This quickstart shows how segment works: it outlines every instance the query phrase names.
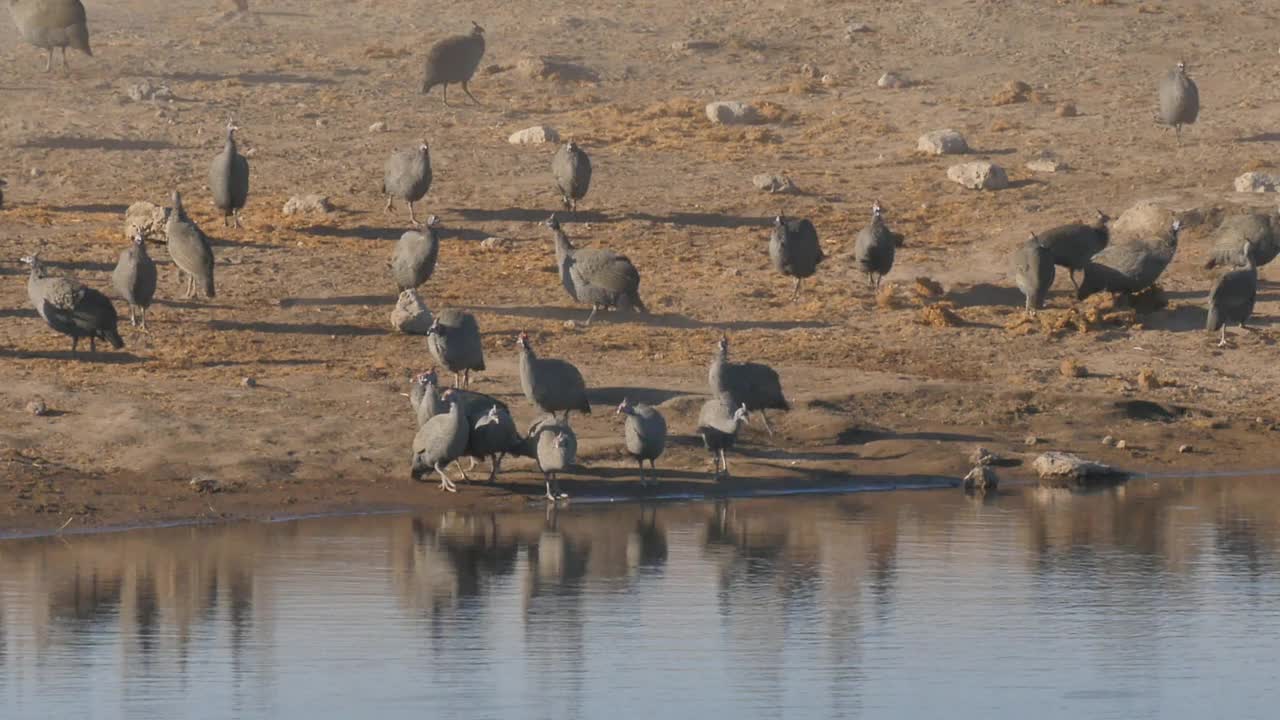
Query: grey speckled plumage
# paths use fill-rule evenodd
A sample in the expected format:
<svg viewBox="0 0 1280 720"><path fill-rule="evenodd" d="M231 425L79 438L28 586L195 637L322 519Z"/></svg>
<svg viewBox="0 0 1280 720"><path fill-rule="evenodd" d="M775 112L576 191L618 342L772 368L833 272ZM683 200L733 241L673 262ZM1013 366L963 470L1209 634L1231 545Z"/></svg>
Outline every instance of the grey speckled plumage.
<svg viewBox="0 0 1280 720"><path fill-rule="evenodd" d="M465 454L474 458L489 461L491 466L488 482L493 483L500 471L502 461L507 454L519 454L524 442L517 429L514 420L505 405L496 403L491 405L488 411L472 424Z"/></svg>
<svg viewBox="0 0 1280 720"><path fill-rule="evenodd" d="M472 31L466 35L449 36L438 41L428 50L421 93L428 94L435 85L442 85L443 102L447 106L447 89L449 84L460 84L468 97L475 103L480 104L470 93L468 85L479 65L485 52L484 28L473 22Z"/></svg>
<svg viewBox="0 0 1280 720"><path fill-rule="evenodd" d="M1040 244L1048 250L1056 266L1067 268L1073 287L1079 288L1076 278L1076 272L1084 269L1093 257L1108 246L1110 239L1109 222L1110 218L1100 210L1096 210L1097 218L1094 224L1074 223L1057 226L1038 234Z"/></svg>
<svg viewBox="0 0 1280 720"><path fill-rule="evenodd" d="M1036 311L1043 308L1048 294L1056 275L1056 269L1051 253L1041 243L1039 238L1033 233L1014 253L1011 260L1011 269L1017 286L1025 297L1025 306L1028 314L1034 316Z"/></svg>
<svg viewBox="0 0 1280 720"><path fill-rule="evenodd" d="M745 405L740 404L734 407L725 395L719 395L705 402L700 411L696 432L703 439L704 445L711 454L715 467L713 478L729 477L729 468L725 453L735 445L738 431L741 425L748 421L748 411Z"/></svg>
<svg viewBox="0 0 1280 720"><path fill-rule="evenodd" d="M1082 300L1095 292L1108 291L1118 293L1137 293L1149 288L1156 282L1172 260L1176 252L1178 231L1182 228L1180 222L1175 220L1169 232L1149 242L1134 240L1119 244L1113 243L1095 256L1085 268L1077 293L1077 299Z"/></svg>
<svg viewBox="0 0 1280 720"><path fill-rule="evenodd" d="M1243 328L1253 312L1256 300L1258 280L1258 273L1253 261L1253 246L1242 240L1239 255L1245 259L1245 267L1227 272L1218 279L1211 292L1208 301L1209 309L1206 326L1207 331L1220 331L1219 347L1226 346L1225 332L1227 324L1237 324Z"/></svg>
<svg viewBox="0 0 1280 720"><path fill-rule="evenodd" d="M456 487L443 468L463 455L470 433L470 428L465 419L462 404L451 401L451 392L446 392L444 400L450 403L448 411L434 416L422 424L414 438L412 450L411 477L419 481L433 470L437 472L441 479L440 489L456 493Z"/></svg>
<svg viewBox="0 0 1280 720"><path fill-rule="evenodd" d="M623 433L625 449L638 463L642 486L646 482L644 470L644 461L649 460L653 482L657 482L655 461L664 452L668 429L666 420L656 408L643 403L631 405L625 398L617 409L617 413L626 416Z"/></svg>
<svg viewBox="0 0 1280 720"><path fill-rule="evenodd" d="M422 425L425 421L442 411L444 407L439 398L438 377L433 367L431 370L415 375L410 379L410 387L409 400L418 426Z"/></svg>
<svg viewBox="0 0 1280 720"><path fill-rule="evenodd" d="M216 297L214 278L214 260L212 248L208 239L195 222L188 218L183 207L180 193L175 190L172 194L172 208L166 222L167 249L171 258L180 270L187 278L187 290L182 297L189 298L195 296L197 288L208 298Z"/></svg>
<svg viewBox="0 0 1280 720"><path fill-rule="evenodd" d="M869 224L860 231L856 237L854 249L854 257L861 271L866 274L869 284L878 289L883 278L892 268L896 255L896 249L904 245L904 239L901 234L892 232L884 221L882 208L877 201L872 207L872 218Z"/></svg>
<svg viewBox="0 0 1280 720"><path fill-rule="evenodd" d="M434 214L427 218L426 234L414 230L406 231L396 243L389 265L393 279L400 291L417 288L432 276L437 262L440 245L438 228L439 220Z"/></svg>
<svg viewBox="0 0 1280 720"><path fill-rule="evenodd" d="M97 290L90 288L71 278L48 276L37 254L21 258L31 268L27 287L30 302L41 317L53 329L72 338L72 353L77 352L80 338L89 338L92 351L96 351L96 339L103 339L117 349L124 348L124 342L118 332L118 315L110 300Z"/></svg>
<svg viewBox="0 0 1280 720"><path fill-rule="evenodd" d="M1158 119L1163 125L1174 127L1176 137L1179 143L1181 126L1195 123L1198 117L1200 101L1196 83L1187 76L1185 63L1181 62L1162 79L1159 88L1159 114Z"/></svg>
<svg viewBox="0 0 1280 720"><path fill-rule="evenodd" d="M394 150L389 156L384 167L384 176L381 191L387 197L385 212L392 212L394 199L399 199L408 203L411 224L418 225L413 204L425 197L433 180L429 149L426 140L422 140L418 147Z"/></svg>
<svg viewBox="0 0 1280 720"><path fill-rule="evenodd" d="M576 461L577 439L576 434L567 422L550 421L539 423L531 430L530 440L536 449L536 457L539 469L543 472L547 499L554 501L568 497L560 492L557 475L573 466Z"/></svg>
<svg viewBox="0 0 1280 720"><path fill-rule="evenodd" d="M157 283L157 269L146 248L144 236L140 230L135 230L130 247L123 251L112 274L112 284L117 293L129 304L131 325L139 325L138 315L141 316L141 327L146 330L146 313L153 298Z"/></svg>
<svg viewBox="0 0 1280 720"><path fill-rule="evenodd" d="M85 8L79 0L9 0L11 15L23 39L33 46L47 50L46 72L51 70L54 47L60 50L64 71L68 68L65 50L70 47L92 56Z"/></svg>
<svg viewBox="0 0 1280 720"><path fill-rule="evenodd" d="M1275 214L1251 213L1225 217L1210 239L1212 246L1205 268L1210 269L1217 267L1244 267L1251 259L1257 268L1272 262L1280 251L1280 234L1277 227L1280 217ZM1246 257L1242 250L1246 241L1250 247L1250 257Z"/></svg>
<svg viewBox="0 0 1280 720"><path fill-rule="evenodd" d="M241 228L240 213L245 206L249 192L250 173L248 160L238 152L234 134L240 128L230 119L226 128L226 136L223 151L214 157L210 165L209 182L215 205L224 215L224 226Z"/></svg>
<svg viewBox="0 0 1280 720"><path fill-rule="evenodd" d="M571 140L563 146L554 154L551 167L552 173L566 209L576 213L576 203L587 195L592 177L592 165L587 153Z"/></svg>
<svg viewBox="0 0 1280 720"><path fill-rule="evenodd" d="M726 336L722 336L715 349L708 373L710 391L713 396L726 396L730 407L736 407L745 404L749 412L759 411L766 429L772 437L773 432L765 411L769 409L790 410L790 406L783 394L778 373L766 365L760 363L746 362L739 363L728 361L729 343Z"/></svg>
<svg viewBox="0 0 1280 720"><path fill-rule="evenodd" d="M532 348L527 334L522 333L517 337L518 365L522 390L526 398L539 412L552 415L563 410L566 423L571 411L579 411L586 414L591 413L584 379L580 371L572 364L564 360L551 358L538 358Z"/></svg>
<svg viewBox="0 0 1280 720"><path fill-rule="evenodd" d="M769 244L769 255L774 269L783 275L794 278L793 299L799 299L803 279L810 277L816 273L819 264L825 259L816 230L811 222L806 218L790 219L780 215L775 217Z"/></svg>
<svg viewBox="0 0 1280 720"><path fill-rule="evenodd" d="M485 371L485 365L481 335L478 323L472 314L454 309L446 309L437 314L428 330L427 343L430 352L437 362L454 374L454 387L466 387L470 383L469 374L472 370ZM458 381L462 373L462 382Z"/></svg>
<svg viewBox="0 0 1280 720"><path fill-rule="evenodd" d="M562 284L572 299L580 303L592 305L592 310L584 324L589 325L599 309L617 308L648 313L639 293L640 274L627 256L605 249L576 249L564 233L556 217L552 215L544 224L552 231L557 264Z"/></svg>

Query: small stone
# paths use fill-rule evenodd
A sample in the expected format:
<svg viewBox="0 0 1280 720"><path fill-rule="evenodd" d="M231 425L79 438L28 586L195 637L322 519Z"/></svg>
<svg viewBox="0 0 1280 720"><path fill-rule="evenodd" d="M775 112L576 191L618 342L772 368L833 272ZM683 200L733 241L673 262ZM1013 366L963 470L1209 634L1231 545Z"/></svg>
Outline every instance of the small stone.
<svg viewBox="0 0 1280 720"><path fill-rule="evenodd" d="M1128 448L1127 440L1120 440L1115 443L1115 448L1119 450L1124 450Z"/></svg>
<svg viewBox="0 0 1280 720"><path fill-rule="evenodd" d="M947 171L947 178L967 188L977 190L997 190L1009 187L1009 181L1005 171L1002 167L986 161L979 161L951 166Z"/></svg>
<svg viewBox="0 0 1280 720"><path fill-rule="evenodd" d="M748 103L737 101L718 101L707 104L705 110L707 118L714 124L732 125L753 124L760 121L760 116L756 107Z"/></svg>
<svg viewBox="0 0 1280 720"><path fill-rule="evenodd" d="M1114 446L1116 441L1113 436L1107 435L1102 438L1101 443L1106 446Z"/></svg>
<svg viewBox="0 0 1280 720"><path fill-rule="evenodd" d="M800 69L800 75L805 78L812 79L818 79L822 74L818 67L816 65L809 63L804 63Z"/></svg>
<svg viewBox="0 0 1280 720"><path fill-rule="evenodd" d="M124 238L131 240L138 229L142 232L144 239L162 242L166 239L165 225L167 217L167 209L145 201L139 201L129 206L126 212L124 227Z"/></svg>
<svg viewBox="0 0 1280 720"><path fill-rule="evenodd" d="M999 458L986 447L978 446L971 453L969 457L971 463L975 466L984 466L994 464Z"/></svg>
<svg viewBox="0 0 1280 720"><path fill-rule="evenodd" d="M723 271L722 275L725 277L737 277L741 276L741 270L735 267L728 267Z"/></svg>
<svg viewBox="0 0 1280 720"><path fill-rule="evenodd" d="M200 494L208 494L221 492L223 488L221 482L212 476L204 475L200 475L192 478L189 482L189 486L196 492Z"/></svg>
<svg viewBox="0 0 1280 720"><path fill-rule="evenodd" d="M672 49L678 51L709 51L719 49L720 43L714 41L702 40L685 40L672 43Z"/></svg>
<svg viewBox="0 0 1280 720"><path fill-rule="evenodd" d="M1280 183L1280 176L1259 172L1247 172L1234 179L1234 191L1239 192L1259 193L1276 192Z"/></svg>
<svg viewBox="0 0 1280 720"><path fill-rule="evenodd" d="M168 86L161 84L153 83L149 80L145 80L131 85L126 90L127 97L136 102L151 101L166 101L174 99L174 95Z"/></svg>
<svg viewBox="0 0 1280 720"><path fill-rule="evenodd" d="M383 121L377 121L370 125L368 129L369 133L375 133L386 132L388 128L387 122Z"/></svg>
<svg viewBox="0 0 1280 720"><path fill-rule="evenodd" d="M508 137L508 143L515 145L529 145L534 144L557 143L561 140L556 130L548 126L538 125L515 132Z"/></svg>
<svg viewBox="0 0 1280 720"><path fill-rule="evenodd" d="M787 176L764 173L755 175L751 180L755 188L762 191L773 193L795 193L797 189L791 180Z"/></svg>
<svg viewBox="0 0 1280 720"><path fill-rule="evenodd" d="M506 251L511 248L511 242L509 239L500 237L489 237L480 242L481 249L489 252Z"/></svg>
<svg viewBox="0 0 1280 720"><path fill-rule="evenodd" d="M1026 102L1031 91L1031 86L1022 81L1013 80L1006 83L992 98L992 104L998 106Z"/></svg>
<svg viewBox="0 0 1280 720"><path fill-rule="evenodd" d="M26 404L26 411L33 416L41 417L48 414L48 407L43 399L38 398L31 401Z"/></svg>
<svg viewBox="0 0 1280 720"><path fill-rule="evenodd" d="M1028 446L1032 446L1036 445L1040 440L1034 435L1030 435L1024 438L1024 444Z"/></svg>
<svg viewBox="0 0 1280 720"><path fill-rule="evenodd" d="M1060 365L1060 373L1063 377L1072 378L1078 378L1087 376L1087 368L1072 358L1067 358L1062 361Z"/></svg>
<svg viewBox="0 0 1280 720"><path fill-rule="evenodd" d="M1072 454L1060 452L1048 452L1041 455L1033 462L1033 466L1042 484L1050 486L1083 485L1120 480L1125 477L1125 473L1102 463L1085 460Z"/></svg>
<svg viewBox="0 0 1280 720"><path fill-rule="evenodd" d="M1078 116L1079 112L1075 104L1070 102L1061 102L1056 105L1055 110L1055 115L1062 118L1069 118Z"/></svg>
<svg viewBox="0 0 1280 720"><path fill-rule="evenodd" d="M907 78L897 73L891 71L883 73L877 82L877 86L882 89L901 89L910 87L911 83ZM937 155L942 153L933 153Z"/></svg>
<svg viewBox="0 0 1280 720"><path fill-rule="evenodd" d="M1142 368L1139 373L1137 381L1140 389L1148 391L1160 388L1162 384L1155 372L1150 368Z"/></svg>
<svg viewBox="0 0 1280 720"><path fill-rule="evenodd" d="M931 155L963 154L969 152L969 148L963 135L952 129L942 129L927 133L918 139L917 151Z"/></svg>
<svg viewBox="0 0 1280 720"><path fill-rule="evenodd" d="M837 84L837 80L833 75L829 74L824 74L820 79L821 84L826 87L832 87Z"/></svg>
<svg viewBox="0 0 1280 720"><path fill-rule="evenodd" d="M241 386L247 388L251 389L257 387L257 382L255 378L251 376L247 376L241 379Z"/></svg>
<svg viewBox="0 0 1280 720"><path fill-rule="evenodd" d="M315 118L315 126L318 128L323 128L327 126L327 120L323 118Z"/></svg>
<svg viewBox="0 0 1280 720"><path fill-rule="evenodd" d="M1027 162L1025 166L1028 170L1041 173L1056 173L1067 169L1067 165L1055 159L1047 158L1039 158Z"/></svg>
<svg viewBox="0 0 1280 720"><path fill-rule="evenodd" d="M1181 444L1178 449L1178 453L1183 454L1193 453L1193 446L1188 444Z"/></svg>
<svg viewBox="0 0 1280 720"><path fill-rule="evenodd" d="M563 327L568 330L575 330L578 326L574 319L564 320Z"/></svg>
<svg viewBox="0 0 1280 720"><path fill-rule="evenodd" d="M282 211L284 215L307 214L325 214L335 210L327 196L318 194L309 194L298 196L293 196L285 204Z"/></svg>
<svg viewBox="0 0 1280 720"><path fill-rule="evenodd" d="M43 171L37 167L30 168L28 173L31 178L37 178L43 175Z"/></svg>
<svg viewBox="0 0 1280 720"><path fill-rule="evenodd" d="M846 28L846 36L850 36L861 33L867 33L872 32L872 28L868 24L858 22L856 23L850 23Z"/></svg>
<svg viewBox="0 0 1280 720"><path fill-rule="evenodd" d="M967 492L975 492L980 493L995 490L998 486L998 479L994 469L987 465L977 465L962 479L962 488Z"/></svg>
<svg viewBox="0 0 1280 720"><path fill-rule="evenodd" d="M426 335L432 323L432 315L422 298L415 289L409 289L400 293L396 306L390 316L391 326L397 331L405 334Z"/></svg>
<svg viewBox="0 0 1280 720"><path fill-rule="evenodd" d="M532 80L550 79L562 82L581 82L594 83L599 82L600 78L598 73L584 66L572 63L558 61L548 57L528 57L520 59L516 64L515 70L521 77Z"/></svg>

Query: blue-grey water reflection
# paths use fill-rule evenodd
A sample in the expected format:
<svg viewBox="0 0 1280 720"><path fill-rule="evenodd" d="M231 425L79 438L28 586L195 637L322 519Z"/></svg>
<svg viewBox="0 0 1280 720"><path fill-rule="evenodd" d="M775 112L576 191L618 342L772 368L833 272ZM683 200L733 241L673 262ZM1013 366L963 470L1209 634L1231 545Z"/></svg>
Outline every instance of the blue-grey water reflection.
<svg viewBox="0 0 1280 720"><path fill-rule="evenodd" d="M803 717L1270 718L1280 694L1280 576L1275 572L1280 506L1272 480L1136 483L1092 496L1018 488L985 503L938 491L650 507L571 508L554 514L392 516L147 531L0 542L0 718L612 718Z"/></svg>

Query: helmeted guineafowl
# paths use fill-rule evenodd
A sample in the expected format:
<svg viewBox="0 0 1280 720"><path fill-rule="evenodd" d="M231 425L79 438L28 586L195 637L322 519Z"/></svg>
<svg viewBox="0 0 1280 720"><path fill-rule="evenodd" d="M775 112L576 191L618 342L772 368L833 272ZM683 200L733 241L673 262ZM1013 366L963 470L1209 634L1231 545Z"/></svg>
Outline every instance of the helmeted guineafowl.
<svg viewBox="0 0 1280 720"><path fill-rule="evenodd" d="M730 476L725 450L732 448L736 442L736 437L741 424L748 422L748 410L746 404L738 404L735 409L728 401L726 396L720 395L705 402L700 411L696 432L702 437L705 446L711 454L715 467L713 479Z"/></svg>
<svg viewBox="0 0 1280 720"><path fill-rule="evenodd" d="M60 49L63 69L67 70L66 48L71 47L92 57L85 8L80 0L9 0L11 14L23 39L33 46L48 50L45 72L51 71L54 47Z"/></svg>
<svg viewBox="0 0 1280 720"><path fill-rule="evenodd" d="M216 294L214 280L214 257L209 240L194 221L188 218L183 207L180 192L176 190L172 193L172 207L166 223L167 248L170 256L179 269L187 278L187 289L183 297L188 298L193 297L198 289L208 298L214 298Z"/></svg>
<svg viewBox="0 0 1280 720"><path fill-rule="evenodd" d="M1199 97L1197 84L1186 73L1185 63L1181 62L1162 79L1159 88L1159 114L1158 119L1163 125L1174 127L1176 139L1180 144L1180 130L1182 126L1196 123L1199 110Z"/></svg>
<svg viewBox="0 0 1280 720"><path fill-rule="evenodd" d="M795 280L792 298L799 299L802 280L815 274L818 266L826 257L821 248L816 230L809 219L789 219L779 214L775 218L768 248L771 262L776 271Z"/></svg>
<svg viewBox="0 0 1280 720"><path fill-rule="evenodd" d="M583 376L575 366L564 360L552 358L538 358L533 351L527 334L522 332L517 338L518 364L522 391L527 399L539 412L552 415L563 410L566 423L571 411L579 411L586 414L591 412Z"/></svg>
<svg viewBox="0 0 1280 720"><path fill-rule="evenodd" d="M430 352L437 362L454 374L454 387L466 387L470 384L469 375L472 370L485 371L485 364L480 329L473 314L454 309L446 309L436 315L427 333L427 344Z"/></svg>
<svg viewBox="0 0 1280 720"><path fill-rule="evenodd" d="M442 85L443 101L447 106L447 88L449 84L460 84L466 94L476 105L480 104L469 91L468 84L478 68L485 51L484 28L472 21L473 28L469 34L450 36L437 41L428 51L426 61L422 93L427 95L435 85Z"/></svg>
<svg viewBox="0 0 1280 720"><path fill-rule="evenodd" d="M1040 244L1048 250L1055 265L1069 269L1071 282L1075 288L1079 287L1076 278L1076 272L1083 270L1092 258L1108 246L1110 239L1110 233L1108 225L1110 218L1100 210L1096 210L1097 218L1094 224L1074 223L1054 227L1037 235Z"/></svg>
<svg viewBox="0 0 1280 720"><path fill-rule="evenodd" d="M562 283L571 298L580 303L591 305L592 310L584 324L589 325L599 309L617 308L648 313L639 293L640 274L627 256L605 249L575 249L563 231L556 217L552 215L545 223L553 235L556 259Z"/></svg>
<svg viewBox="0 0 1280 720"><path fill-rule="evenodd" d="M47 276L37 253L20 259L31 267L27 288L30 301L37 312L51 328L72 338L72 352L76 354L80 338L89 338L92 352L96 352L96 339L103 339L117 349L124 348L124 342L118 332L118 315L110 300L100 292L71 278Z"/></svg>
<svg viewBox="0 0 1280 720"><path fill-rule="evenodd" d="M153 298L157 283L157 272L155 264L147 252L144 236L140 229L135 229L130 247L122 252L112 275L112 286L129 305L131 325L139 326L138 315L141 314L141 328L146 331L146 313Z"/></svg>
<svg viewBox="0 0 1280 720"><path fill-rule="evenodd" d="M562 198L565 209L576 214L576 202L586 196L589 189L592 175L592 167L589 155L571 140L554 154L551 167L553 176Z"/></svg>
<svg viewBox="0 0 1280 720"><path fill-rule="evenodd" d="M416 394L417 400L414 404L415 417L418 427L424 424L432 417L446 410L446 406L440 398L437 374L434 368L415 377L414 384L410 394L412 403Z"/></svg>
<svg viewBox="0 0 1280 720"><path fill-rule="evenodd" d="M869 284L874 288L878 289L883 278L891 270L895 260L897 248L904 246L904 238L902 234L891 232L884 220L882 205L877 201L873 203L871 222L856 235L854 250L854 257L861 271L867 276Z"/></svg>
<svg viewBox="0 0 1280 720"><path fill-rule="evenodd" d="M406 231L396 243L389 265L393 279L400 291L417 288L429 279L434 271L438 256L440 244L438 229L439 219L434 215L430 215L427 220L425 234L414 230Z"/></svg>
<svg viewBox="0 0 1280 720"><path fill-rule="evenodd" d="M224 227L241 227L240 214L246 203L249 190L249 164L247 159L238 152L234 134L240 129L235 123L233 119L229 119L226 128L226 137L223 151L214 157L210 165L209 183L215 206L222 211L224 218Z"/></svg>
<svg viewBox="0 0 1280 720"><path fill-rule="evenodd" d="M500 470L501 461L507 454L517 452L523 443L509 410L503 405L493 404L485 414L471 425L470 435L465 453L476 459L489 460L492 468L487 482L493 483Z"/></svg>
<svg viewBox="0 0 1280 720"><path fill-rule="evenodd" d="M1025 297L1025 306L1028 314L1034 316L1037 310L1043 308L1048 294L1056 276L1056 268L1050 251L1043 246L1039 238L1033 233L1013 254L1011 264L1016 285Z"/></svg>
<svg viewBox="0 0 1280 720"><path fill-rule="evenodd" d="M415 480L420 480L434 469L441 478L440 489L456 493L456 486L443 469L463 455L466 447L470 432L461 403L454 402L451 397L452 391L446 391L443 400L449 403L449 411L432 417L420 427L413 441L413 453L411 467L411 477Z"/></svg>
<svg viewBox="0 0 1280 720"><path fill-rule="evenodd" d="M638 463L642 486L646 484L644 462L649 461L654 484L657 482L655 461L664 452L667 435L667 424L665 418L656 408L643 403L632 405L625 398L618 407L616 412L625 416L624 433L624 445L626 450Z"/></svg>
<svg viewBox="0 0 1280 720"><path fill-rule="evenodd" d="M1239 324L1242 329L1252 314L1256 301L1258 278L1257 268L1254 264L1254 246L1246 241L1242 241L1242 248L1238 251L1245 262L1245 267L1227 272L1218 279L1209 296L1209 307L1206 329L1211 332L1216 330L1220 331L1219 348L1227 345L1225 334L1227 324Z"/></svg>
<svg viewBox="0 0 1280 720"><path fill-rule="evenodd" d="M1252 261L1256 267L1261 267L1271 262L1280 252L1280 217L1273 213L1251 213L1226 217L1215 231L1211 239L1212 245L1205 268L1210 269L1221 266L1230 267L1242 267ZM1251 246L1252 258L1246 258L1241 250L1246 242Z"/></svg>
<svg viewBox="0 0 1280 720"><path fill-rule="evenodd" d="M1134 240L1119 244L1113 243L1095 256L1085 268L1076 298L1082 300L1094 293L1104 291L1129 294L1141 292L1154 284L1173 259L1177 248L1177 237L1182 224L1175 219L1169 233L1149 242Z"/></svg>
<svg viewBox="0 0 1280 720"><path fill-rule="evenodd" d="M544 475L546 498L553 501L566 498L560 491L557 475L573 466L576 461L577 441L576 434L566 421L562 422L553 420L536 424L530 433L530 440L536 448L536 457L539 468Z"/></svg>
<svg viewBox="0 0 1280 720"><path fill-rule="evenodd" d="M765 413L766 409L790 410L789 404L783 394L778 373L766 365L752 362L735 363L728 360L729 340L723 334L716 347L709 368L709 385L712 396L727 395L729 406L734 408L745 404L749 412L759 411L766 429L772 438L773 432Z"/></svg>
<svg viewBox="0 0 1280 720"><path fill-rule="evenodd" d="M432 181L432 173L429 150L426 140L422 140L418 147L392 151L385 165L382 192L387 198L385 212L392 212L394 199L401 199L408 203L411 224L418 225L413 204L426 196Z"/></svg>

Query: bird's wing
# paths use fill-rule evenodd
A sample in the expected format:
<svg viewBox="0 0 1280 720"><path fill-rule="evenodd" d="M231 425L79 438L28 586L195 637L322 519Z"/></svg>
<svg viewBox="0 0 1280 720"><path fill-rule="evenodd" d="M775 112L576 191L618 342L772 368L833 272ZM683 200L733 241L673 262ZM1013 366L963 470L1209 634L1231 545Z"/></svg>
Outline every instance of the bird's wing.
<svg viewBox="0 0 1280 720"><path fill-rule="evenodd" d="M575 262L569 271L576 282L582 282L616 292L622 292L638 286L640 281L639 273L629 259L625 256L609 250L580 250L575 255Z"/></svg>

